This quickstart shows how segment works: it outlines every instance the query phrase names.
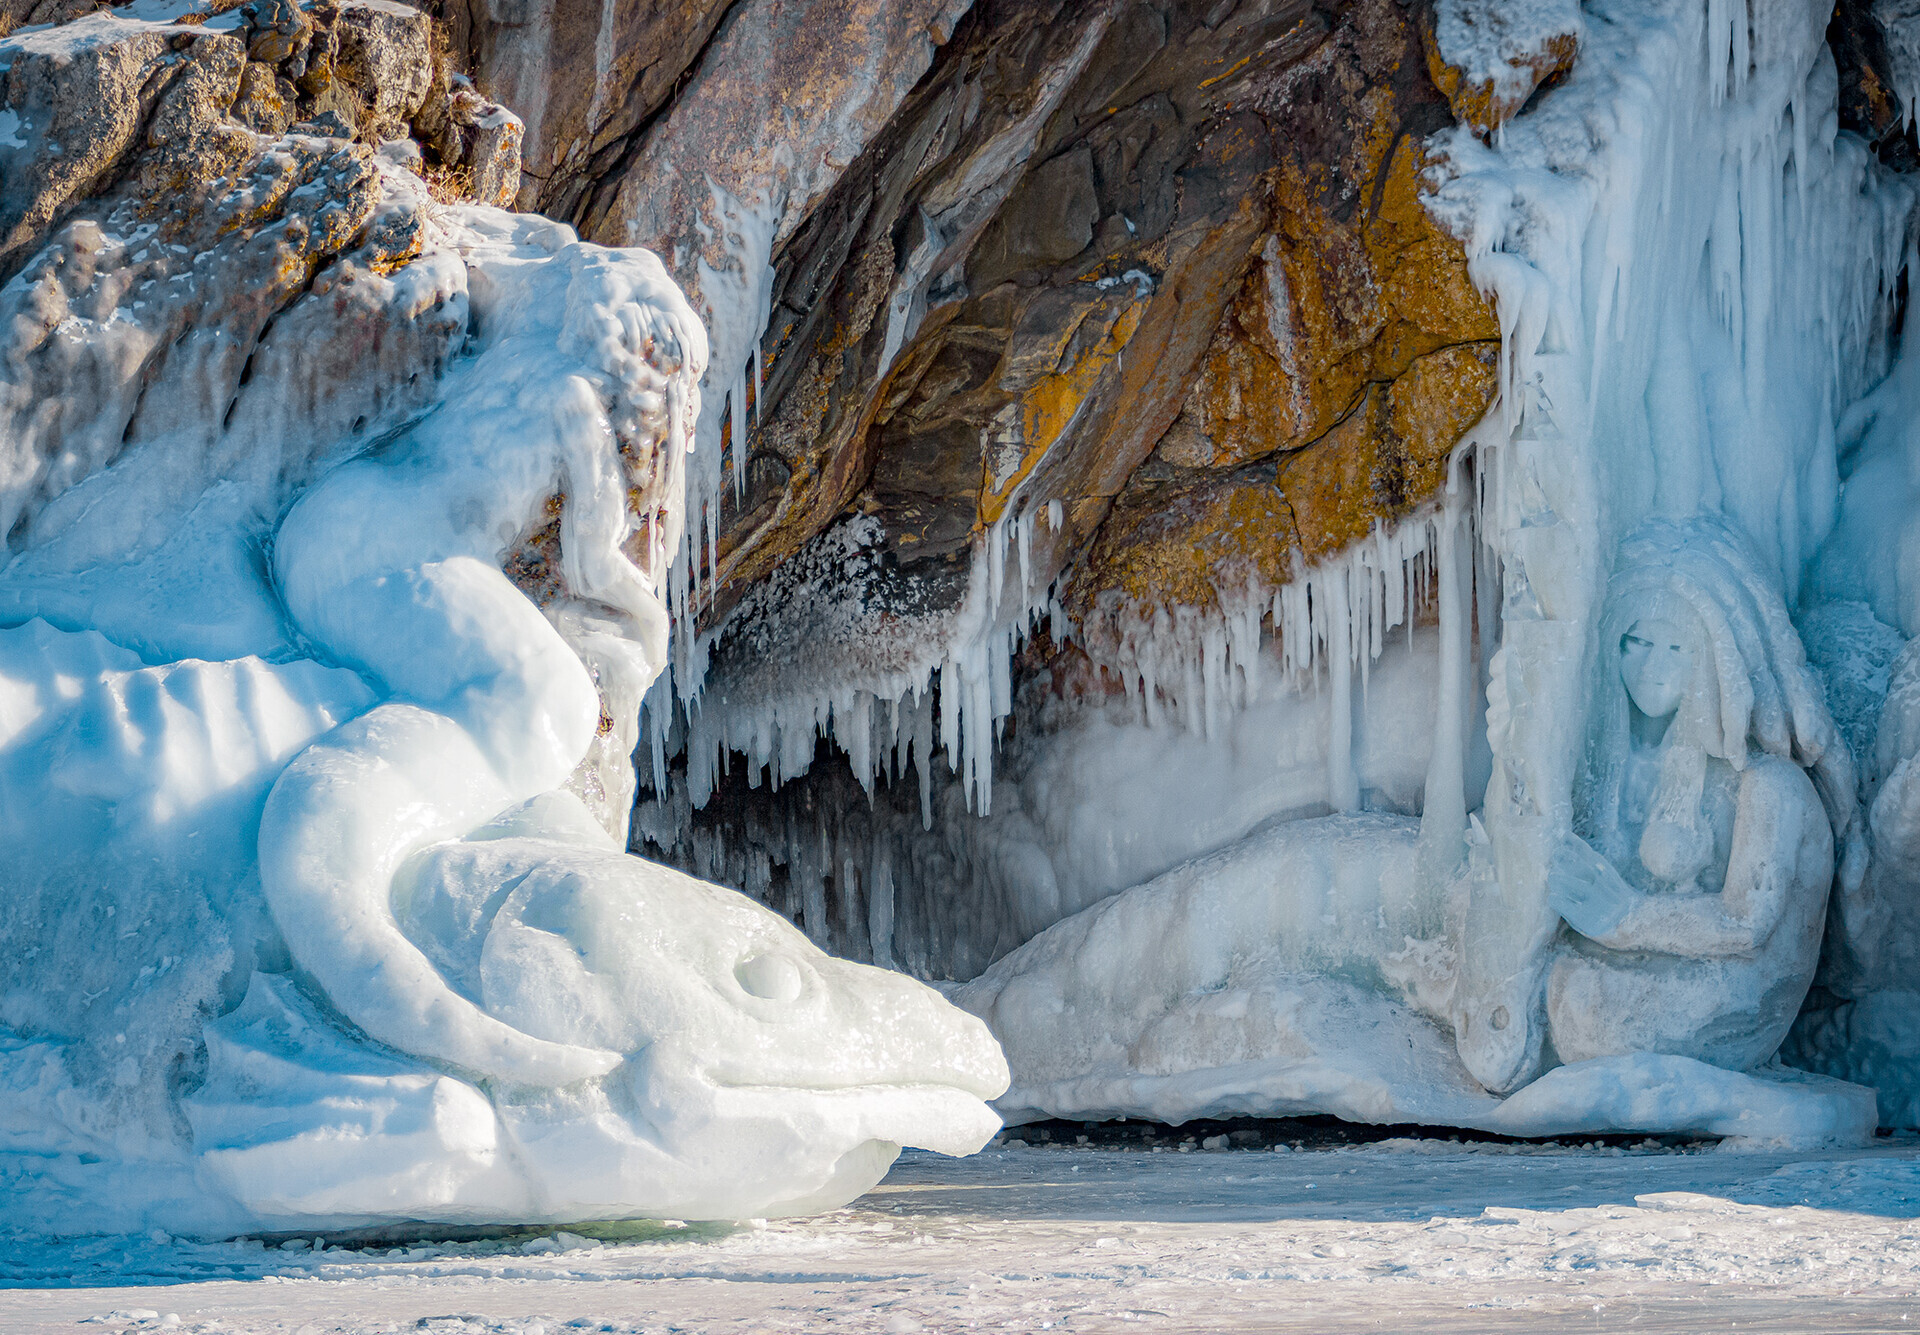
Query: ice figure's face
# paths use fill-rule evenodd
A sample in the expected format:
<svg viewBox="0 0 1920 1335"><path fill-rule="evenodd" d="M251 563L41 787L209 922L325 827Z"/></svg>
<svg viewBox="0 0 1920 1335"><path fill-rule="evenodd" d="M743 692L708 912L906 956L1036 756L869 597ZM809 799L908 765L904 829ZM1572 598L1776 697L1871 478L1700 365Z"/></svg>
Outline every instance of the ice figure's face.
<svg viewBox="0 0 1920 1335"><path fill-rule="evenodd" d="M1684 697L1692 677L1695 655L1691 628L1670 614L1654 614L1637 619L1623 636L1620 644L1621 676L1626 690L1635 707L1648 718L1663 719L1673 715Z"/></svg>

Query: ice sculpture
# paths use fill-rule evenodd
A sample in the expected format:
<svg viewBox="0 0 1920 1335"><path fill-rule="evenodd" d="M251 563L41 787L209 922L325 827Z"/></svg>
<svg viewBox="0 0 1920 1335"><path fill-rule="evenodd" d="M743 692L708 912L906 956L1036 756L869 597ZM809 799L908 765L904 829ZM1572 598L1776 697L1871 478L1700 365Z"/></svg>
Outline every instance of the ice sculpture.
<svg viewBox="0 0 1920 1335"><path fill-rule="evenodd" d="M1592 732L1576 804L1575 829L1548 875L1549 903L1572 928L1548 974L1546 1007L1553 1047L1567 1062L1646 1050L1683 1055L1738 1070L1766 1061L1777 1050L1813 982L1835 867L1835 833L1850 842L1854 831L1854 770L1781 601L1731 534L1714 524L1657 525L1627 541L1601 617ZM1851 892L1861 868L1856 854L1843 893Z"/></svg>
<svg viewBox="0 0 1920 1335"><path fill-rule="evenodd" d="M399 934L428 961L434 979L537 1057L542 1043L563 1062L613 1067L604 1079L492 1079L478 1089L417 1061L397 1063L347 1043L285 979L256 974L243 1007L210 1027L208 1081L184 1101L205 1176L268 1219L366 1217L370 1201L406 1202L439 1218L566 1220L651 1215L734 1218L830 1208L865 1190L885 1172L902 1141L954 1153L973 1152L1000 1124L980 1100L1005 1087L1004 1067L990 1039L930 989L905 976L828 957L783 919L733 892L623 854L570 793L546 794L461 839L428 845L402 866L392 890Z"/></svg>
<svg viewBox="0 0 1920 1335"><path fill-rule="evenodd" d="M1715 1131L1769 1141L1860 1137L1873 1129L1873 1096L1855 1085L1779 1071L1746 1074L1772 1058L1804 1000L1818 962L1836 839L1853 833L1853 768L1777 592L1721 522L1655 523L1623 543L1601 621L1592 728L1569 833L1548 870L1549 902L1568 925L1534 960L1524 1015L1543 1014L1545 1040L1560 1064L1502 1102L1488 1095L1457 1051L1461 942L1474 885L1497 874L1484 834L1473 836L1465 865L1438 878L1422 853L1421 821L1377 814L1285 822L1054 925L955 996L988 1020L1006 1048L1016 1084L1002 1106L1010 1117L1128 1115L1166 1118L1326 1111L1362 1121L1430 1121L1524 1133L1581 1130ZM1429 832L1453 823L1443 809L1429 805Z"/></svg>
<svg viewBox="0 0 1920 1335"><path fill-rule="evenodd" d="M0 299L32 313L67 302L73 341L11 348L16 389L54 357L82 361L108 385L143 376L142 395L105 394L49 415L12 393L5 495L15 551L0 582L0 867L7 885L0 1007L0 1198L17 1226L200 1230L418 1220L501 1221L629 1216L738 1217L834 1206L877 1181L903 1143L968 1153L992 1134L1005 1065L984 1026L907 977L828 958L782 919L739 895L627 857L568 784L615 711L633 711L667 656L663 578L680 536L683 478L706 354L705 332L652 254L582 245L566 227L488 209L429 206L416 179L379 164L380 228L418 237L413 254L358 253L254 333L245 368L155 324L247 300L247 270L208 261L251 242L258 216L202 253L146 245L131 207L69 224ZM183 265L180 302L112 301L150 276L155 260ZM260 173L294 175L312 141L264 145Z"/></svg>

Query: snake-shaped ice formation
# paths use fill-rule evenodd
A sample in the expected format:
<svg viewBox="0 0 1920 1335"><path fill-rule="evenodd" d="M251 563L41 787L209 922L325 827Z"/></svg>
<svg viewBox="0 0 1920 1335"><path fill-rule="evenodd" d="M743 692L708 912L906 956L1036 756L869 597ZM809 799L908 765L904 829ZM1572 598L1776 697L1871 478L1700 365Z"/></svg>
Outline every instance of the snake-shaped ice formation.
<svg viewBox="0 0 1920 1335"><path fill-rule="evenodd" d="M288 764L266 803L259 840L262 886L294 960L348 1018L377 1040L484 1077L551 1086L610 1072L621 1054L537 1038L497 1019L454 990L396 924L389 893L396 870L421 846L465 834L507 808L562 785L589 747L599 721L599 698L585 666L537 607L501 572L504 558L559 496L563 577L571 593L620 614L646 681L665 664L668 622L656 583L678 538L681 479L708 348L703 327L654 255L577 243L566 229L525 219L465 245L474 353L453 370L439 407L392 440L329 473L292 506L276 536L274 570L289 618L322 656L357 670L380 686L385 702L320 739Z"/></svg>

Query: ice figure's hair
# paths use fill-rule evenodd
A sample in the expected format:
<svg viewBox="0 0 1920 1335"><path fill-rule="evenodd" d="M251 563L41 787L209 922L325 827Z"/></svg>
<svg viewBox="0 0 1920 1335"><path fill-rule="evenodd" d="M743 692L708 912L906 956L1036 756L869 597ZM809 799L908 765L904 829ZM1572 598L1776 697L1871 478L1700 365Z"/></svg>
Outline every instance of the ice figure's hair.
<svg viewBox="0 0 1920 1335"><path fill-rule="evenodd" d="M1637 861L1618 820L1630 741L1630 708L1620 673L1619 646L1634 623L1660 603L1680 604L1692 612L1702 636L1693 681L1672 725L1678 745L1696 747L1743 770L1753 747L1809 770L1833 826L1843 899L1857 891L1865 865L1853 761L1825 702L1824 688L1809 666L1782 597L1736 532L1715 516L1699 516L1682 522L1655 521L1644 526L1622 541L1600 620L1592 698L1594 723L1574 807L1580 832L1623 869Z"/></svg>

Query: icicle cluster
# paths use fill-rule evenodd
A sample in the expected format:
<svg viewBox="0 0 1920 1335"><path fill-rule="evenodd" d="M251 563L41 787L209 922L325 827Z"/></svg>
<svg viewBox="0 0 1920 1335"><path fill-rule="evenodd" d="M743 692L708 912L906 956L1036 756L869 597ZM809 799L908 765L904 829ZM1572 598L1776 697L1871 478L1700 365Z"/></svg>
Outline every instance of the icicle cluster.
<svg viewBox="0 0 1920 1335"><path fill-rule="evenodd" d="M676 631L676 675L689 699L705 675L694 621L702 602L710 602L719 566L719 544L729 461L736 506L744 497L747 471L749 418L758 411L762 387L762 341L770 316L774 274L770 261L780 211L765 199L743 202L715 185L710 193L717 227L700 226L703 239L716 245L725 257L719 265L697 261L698 290L709 333L711 360L701 388L703 406L686 469L685 528L668 582L668 600Z"/></svg>
<svg viewBox="0 0 1920 1335"><path fill-rule="evenodd" d="M1149 727L1169 722L1210 738L1217 735L1232 714L1259 694L1263 672L1279 670L1299 689L1322 678L1334 684L1358 670L1364 692L1370 669L1397 628L1410 633L1421 609L1433 606L1439 530L1456 508L1443 500L1395 524L1377 522L1369 535L1273 589L1256 577L1216 589L1217 607L1122 606L1103 610L1082 630L1081 643L1097 666L1119 677ZM1482 623L1490 626L1497 583L1494 553L1476 543L1476 588L1482 601ZM1471 531L1480 532L1477 501L1464 512Z"/></svg>
<svg viewBox="0 0 1920 1335"><path fill-rule="evenodd" d="M665 792L667 756L685 746L692 803L702 808L737 754L745 758L750 787L765 777L776 787L807 772L821 738L841 748L866 792L880 779L898 780L911 766L919 776L923 819L930 828L933 761L938 753L963 779L971 809L991 811L993 747L1012 704L1012 659L1041 622L1064 626L1052 585L1037 587L1032 543L1036 522L1061 523L1057 505L1011 515L976 535L966 590L957 608L930 614L915 612L912 591L890 589L879 524L859 517L829 532L745 600L724 626L675 658L676 685L656 687L646 703L655 792ZM706 663L723 637L744 645L731 672L709 681Z"/></svg>
<svg viewBox="0 0 1920 1335"><path fill-rule="evenodd" d="M1491 147L1460 128L1438 135L1429 211L1467 247L1473 279L1496 301L1502 330L1501 408L1506 426L1526 439L1567 443L1573 457L1587 457L1606 504L1597 525L1602 547L1652 512L1680 515L1704 508L1728 514L1773 561L1791 600L1804 564L1832 522L1835 416L1886 372L1889 303L1911 251L1912 186L1880 168L1862 142L1837 132L1834 67L1812 8L1726 1L1606 0L1586 6L1581 56L1568 82L1508 125ZM1502 532L1539 524L1554 500L1513 491L1501 507Z"/></svg>

